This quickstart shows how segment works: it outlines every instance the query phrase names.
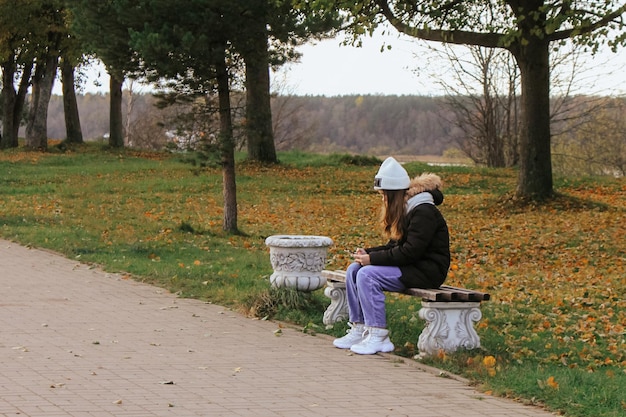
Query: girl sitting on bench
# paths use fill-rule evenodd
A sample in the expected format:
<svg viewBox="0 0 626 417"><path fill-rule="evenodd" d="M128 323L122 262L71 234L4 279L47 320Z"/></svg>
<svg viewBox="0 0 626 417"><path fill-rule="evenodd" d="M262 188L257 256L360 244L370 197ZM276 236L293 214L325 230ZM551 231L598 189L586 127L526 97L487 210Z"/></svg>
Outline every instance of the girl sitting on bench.
<svg viewBox="0 0 626 417"><path fill-rule="evenodd" d="M401 292L408 288L437 288L445 281L450 264L449 234L446 222L436 206L443 202L442 185L441 179L435 174L425 173L411 180L406 171L394 158L390 157L384 161L375 177L374 189L379 191L382 197L381 225L384 233L390 240L385 245L366 249L358 248L354 255L354 261L346 271L346 289L349 311L350 328L345 336L334 340L334 346L361 354L374 354L378 352L390 352L394 350L386 324L385 297L384 291Z"/></svg>

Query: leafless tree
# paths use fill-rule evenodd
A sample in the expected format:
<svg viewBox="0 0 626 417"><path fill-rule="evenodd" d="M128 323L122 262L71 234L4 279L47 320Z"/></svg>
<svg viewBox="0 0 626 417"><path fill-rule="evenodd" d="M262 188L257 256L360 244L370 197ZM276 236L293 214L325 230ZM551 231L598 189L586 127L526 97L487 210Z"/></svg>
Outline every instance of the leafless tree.
<svg viewBox="0 0 626 417"><path fill-rule="evenodd" d="M593 102L583 118L568 121L572 127L568 127L570 134L562 138L554 144L555 170L564 174L591 175L610 175L620 177L626 176L626 103L624 98L615 98L605 97Z"/></svg>
<svg viewBox="0 0 626 417"><path fill-rule="evenodd" d="M519 69L509 51L475 46L458 47L444 44L442 49L433 49L435 60L449 62L448 72L437 71L433 74L446 92L446 103L452 110L453 117L446 121L456 125L460 134L456 139L459 148L474 162L492 167L507 167L516 165L519 161L519 140L521 132L520 96L521 80ZM553 137L569 136L568 130L585 121L584 115L599 105L598 98L591 96L573 96L581 80L588 83L594 81L585 77L583 53L582 48L574 46L569 48L562 48L552 56L553 61L551 79L553 95L550 104L550 114Z"/></svg>
<svg viewBox="0 0 626 417"><path fill-rule="evenodd" d="M518 140L520 132L519 115L519 87L520 77L519 72L509 52L504 50L471 46L461 49L445 45L443 49L433 50L438 61L449 62L448 73L437 72L435 77L446 93L446 99L443 104L453 111L441 113L449 118L445 121L456 126L458 135L455 139L460 149L476 163L494 167L503 167L515 165L519 159Z"/></svg>
<svg viewBox="0 0 626 417"><path fill-rule="evenodd" d="M316 123L305 119L302 113L303 106L301 98L294 95L287 83L288 73L280 77L274 79L272 83L272 95L271 99L272 113L272 120L274 135L274 141L277 150L305 150L309 148L316 128Z"/></svg>

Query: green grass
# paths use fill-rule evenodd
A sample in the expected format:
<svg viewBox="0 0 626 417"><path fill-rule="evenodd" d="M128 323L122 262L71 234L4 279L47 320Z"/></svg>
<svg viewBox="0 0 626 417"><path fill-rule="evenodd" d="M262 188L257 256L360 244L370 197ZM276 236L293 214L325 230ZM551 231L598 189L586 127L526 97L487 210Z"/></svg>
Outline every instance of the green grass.
<svg viewBox="0 0 626 417"><path fill-rule="evenodd" d="M279 154L280 165L253 164L238 154L237 190L240 236L222 232L222 174L217 168L201 168L194 154L172 155L109 150L99 145L84 145L65 152L35 153L18 149L0 152L0 236L27 245L55 250L63 255L169 289L180 296L210 301L248 314L296 323L307 331L342 335L347 327L341 322L326 330L321 318L329 301L320 290L309 295L270 288L271 265L264 241L268 235L289 233L331 236L336 244L329 249L328 268L345 268L351 260L346 253L359 246L372 246L382 241L376 225L380 201L370 184L380 162L378 158L344 155L319 155L294 152ZM557 199L529 208L509 199L518 175L514 170L465 167L433 167L416 161L405 165L411 174L430 170L444 178L446 198L441 208L450 225L453 265L447 282L492 293L492 300L482 304L483 318L477 328L483 346L477 350L430 358L427 363L471 379L481 390L545 406L569 416L615 417L626 414L626 297L626 250L623 243L626 220L626 186L621 178L556 178ZM389 294L387 302L388 321L397 353L412 360L424 322L419 317L420 301L403 295Z"/></svg>

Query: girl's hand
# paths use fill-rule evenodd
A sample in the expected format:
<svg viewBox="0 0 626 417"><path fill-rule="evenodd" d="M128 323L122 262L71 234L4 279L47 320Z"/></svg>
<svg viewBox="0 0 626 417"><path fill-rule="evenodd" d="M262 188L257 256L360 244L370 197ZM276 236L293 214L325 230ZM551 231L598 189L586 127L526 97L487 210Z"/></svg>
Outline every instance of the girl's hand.
<svg viewBox="0 0 626 417"><path fill-rule="evenodd" d="M359 248L354 255L354 259L355 261L363 266L369 265L370 263L370 256L363 249Z"/></svg>

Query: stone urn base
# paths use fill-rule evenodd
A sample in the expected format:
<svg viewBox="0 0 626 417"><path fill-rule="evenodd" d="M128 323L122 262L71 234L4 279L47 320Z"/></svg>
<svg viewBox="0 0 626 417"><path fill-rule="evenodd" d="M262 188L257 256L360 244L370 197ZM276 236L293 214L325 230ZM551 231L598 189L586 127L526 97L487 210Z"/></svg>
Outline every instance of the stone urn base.
<svg viewBox="0 0 626 417"><path fill-rule="evenodd" d="M334 243L329 237L308 235L274 235L269 237L264 241L270 250L270 261L274 271L270 278L271 285L278 288L292 288L300 291L311 292L323 287L326 283L326 279L322 274L326 261L327 249Z"/></svg>

